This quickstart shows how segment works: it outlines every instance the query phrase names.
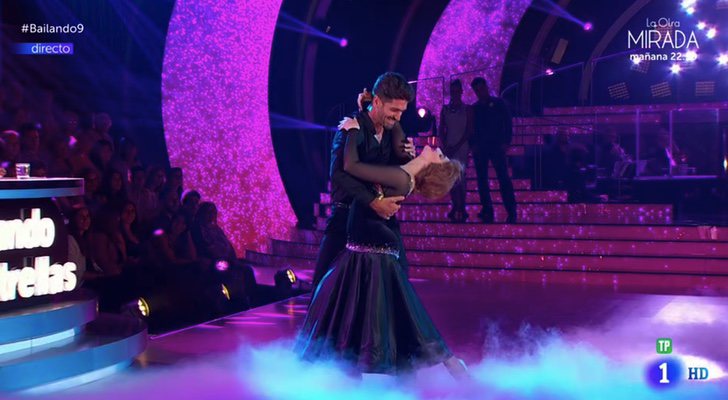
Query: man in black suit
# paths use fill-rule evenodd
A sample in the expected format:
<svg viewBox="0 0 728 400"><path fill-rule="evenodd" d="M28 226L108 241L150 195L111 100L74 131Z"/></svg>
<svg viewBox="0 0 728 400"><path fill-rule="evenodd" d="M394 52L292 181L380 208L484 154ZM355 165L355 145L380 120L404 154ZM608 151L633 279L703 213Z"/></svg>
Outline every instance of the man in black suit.
<svg viewBox="0 0 728 400"><path fill-rule="evenodd" d="M401 196L381 198L371 189L371 185L360 180L345 172L343 168L343 152L347 135L356 135L359 158L363 163L386 165L405 163L414 157L414 148L411 143L406 142L404 133L399 123L402 114L413 97L413 90L404 77L396 73L389 72L379 76L374 86L372 103L368 108L357 113L354 118L341 125L333 140L330 169L332 210L321 243L317 259L313 283L315 288L327 272L336 256L345 248L347 239L346 228L349 208L353 201L369 206L381 217L389 220L389 225L400 238L400 263L406 272L408 265L399 230L399 225L394 215L399 209L399 202L405 199Z"/></svg>
<svg viewBox="0 0 728 400"><path fill-rule="evenodd" d="M485 223L494 223L494 213L488 178L488 165L490 160L495 170L498 180L503 201L508 214L506 223L516 223L517 211L513 185L508 172L506 153L512 139L512 119L509 111L503 99L491 96L487 82L483 77L477 77L471 82L471 86L479 101L472 105L473 115L474 133L471 137L470 143L474 159L478 183L478 188L482 210L478 216Z"/></svg>

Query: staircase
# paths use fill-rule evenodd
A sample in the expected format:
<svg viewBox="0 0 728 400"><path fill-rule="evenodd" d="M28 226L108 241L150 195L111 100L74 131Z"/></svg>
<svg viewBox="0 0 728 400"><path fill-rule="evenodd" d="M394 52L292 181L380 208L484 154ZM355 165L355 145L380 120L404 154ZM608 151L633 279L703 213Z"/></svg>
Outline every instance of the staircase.
<svg viewBox="0 0 728 400"><path fill-rule="evenodd" d="M471 158L466 169L467 187L466 208L471 218L465 223L452 223L446 218L450 208L449 197L437 200L425 199L415 195L406 200L398 214L412 278L479 279L509 279L537 281L591 282L612 285L631 284L705 289L728 284L728 228L701 226L678 226L672 224L672 206L663 204L603 203L599 204L567 203L567 192L532 190L529 179L513 179L518 207L518 224L482 224L475 216L480 210L474 169ZM323 192L315 209L318 218L315 230L299 230L288 238L271 238L268 254L248 250L245 258L258 268L290 268L306 277L313 268L327 216L330 212L330 195ZM506 217L496 179L490 179L496 221L503 221ZM491 167L490 178L496 175Z"/></svg>

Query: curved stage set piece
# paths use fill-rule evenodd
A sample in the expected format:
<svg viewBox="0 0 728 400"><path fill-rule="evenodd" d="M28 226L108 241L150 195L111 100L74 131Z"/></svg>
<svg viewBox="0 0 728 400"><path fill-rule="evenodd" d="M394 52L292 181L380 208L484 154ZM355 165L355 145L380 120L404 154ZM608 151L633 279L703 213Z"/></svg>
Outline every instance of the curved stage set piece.
<svg viewBox="0 0 728 400"><path fill-rule="evenodd" d="M127 367L145 349L147 339L146 326L137 318L118 315L99 314L96 296L78 289L78 265L68 260L68 240L65 224L52 199L83 195L83 180L72 178L44 178L10 179L0 179L0 392L13 391L41 392L60 389L101 378Z"/></svg>

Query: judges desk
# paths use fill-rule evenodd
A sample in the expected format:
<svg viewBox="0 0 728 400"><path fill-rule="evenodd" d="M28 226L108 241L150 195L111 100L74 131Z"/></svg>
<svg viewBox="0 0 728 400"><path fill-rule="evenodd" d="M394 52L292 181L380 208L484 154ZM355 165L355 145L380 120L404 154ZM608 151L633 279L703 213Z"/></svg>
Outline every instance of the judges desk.
<svg viewBox="0 0 728 400"><path fill-rule="evenodd" d="M133 316L99 314L96 297L90 292L79 290L78 266L68 259L68 234L63 217L56 204L59 198L83 195L83 180L74 178L1 178L0 183L0 398L3 392L57 390L106 376L129 365L145 348L147 337L145 324Z"/></svg>

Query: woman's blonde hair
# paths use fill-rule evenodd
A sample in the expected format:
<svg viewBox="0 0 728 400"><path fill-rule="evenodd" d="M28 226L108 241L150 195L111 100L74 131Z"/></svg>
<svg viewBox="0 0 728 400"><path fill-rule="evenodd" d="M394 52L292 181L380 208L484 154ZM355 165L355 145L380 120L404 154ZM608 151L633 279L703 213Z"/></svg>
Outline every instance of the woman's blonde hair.
<svg viewBox="0 0 728 400"><path fill-rule="evenodd" d="M415 191L428 198L436 199L445 196L452 188L455 183L462 177L463 170L463 166L458 160L450 160L443 163L432 163L420 171L415 177Z"/></svg>

